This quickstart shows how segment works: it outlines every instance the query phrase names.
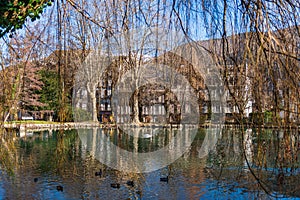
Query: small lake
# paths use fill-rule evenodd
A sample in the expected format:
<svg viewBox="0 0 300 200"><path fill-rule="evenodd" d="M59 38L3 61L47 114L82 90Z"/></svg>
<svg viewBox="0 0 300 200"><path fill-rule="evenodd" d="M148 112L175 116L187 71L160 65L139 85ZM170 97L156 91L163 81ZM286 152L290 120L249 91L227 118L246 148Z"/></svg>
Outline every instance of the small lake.
<svg viewBox="0 0 300 200"><path fill-rule="evenodd" d="M221 128L201 129L181 128L177 129L163 128L133 128L126 130L111 128L95 128L91 129L63 130L19 133L12 131L1 137L0 152L0 199L163 199L272 199L276 198L289 199L300 199L300 142L298 130L286 130ZM166 153L154 154L163 149ZM125 156L124 152L131 153Z"/></svg>

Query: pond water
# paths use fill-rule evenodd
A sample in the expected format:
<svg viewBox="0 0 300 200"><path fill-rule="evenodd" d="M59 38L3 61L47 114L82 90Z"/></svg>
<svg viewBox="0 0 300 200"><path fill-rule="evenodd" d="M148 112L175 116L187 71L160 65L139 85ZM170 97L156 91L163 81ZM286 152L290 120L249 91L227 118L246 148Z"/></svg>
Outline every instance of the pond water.
<svg viewBox="0 0 300 200"><path fill-rule="evenodd" d="M0 155L1 160L0 177L0 199L272 199L276 198L291 199L300 199L300 164L299 160L300 150L299 130L265 130L228 128L218 129L198 129L191 134L189 129L178 130L174 129L150 130L146 128L134 129L129 135L118 129L106 129L96 128L88 129L56 131L28 132L24 135L16 132L11 132L1 137ZM131 164L132 160L121 155L120 151L112 148L117 146L126 151L144 155L147 159L138 161L142 165ZM158 157L147 157L147 153L158 151L167 146L169 154ZM131 167L137 169L148 170L148 172L138 173L127 169ZM165 161L169 161L168 155L176 160L164 166ZM182 155L176 151L182 147L184 151ZM181 142L173 141L174 136ZM173 152L177 152L176 156Z"/></svg>

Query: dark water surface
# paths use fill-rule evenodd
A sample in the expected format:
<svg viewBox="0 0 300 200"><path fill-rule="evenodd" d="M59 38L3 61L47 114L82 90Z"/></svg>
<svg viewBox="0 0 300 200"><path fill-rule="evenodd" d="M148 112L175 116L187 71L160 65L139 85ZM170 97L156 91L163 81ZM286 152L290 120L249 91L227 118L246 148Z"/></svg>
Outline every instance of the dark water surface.
<svg viewBox="0 0 300 200"><path fill-rule="evenodd" d="M196 131L195 138L179 137L184 141L182 144L174 143L170 150L172 152L189 142L193 142L185 153L174 162L160 169L147 173L138 173L118 171L100 162L99 154L103 154L108 161L112 160L119 166L124 166L128 163L126 159L118 157L119 154L107 154L113 149L106 143L110 142L128 151L141 153L154 152L171 143L173 137L180 134L175 130L166 129L155 132L139 128L135 133L129 135L115 129L91 129L33 132L24 134L13 132L1 138L0 156L1 160L0 173L0 199L272 199L276 198L287 199L300 199L300 165L299 158L300 154L299 135L298 130L246 130L224 128L220 131L216 130L200 129ZM158 164L168 158L162 157L155 160L148 158L149 165ZM102 173L95 175L101 169ZM127 182L133 180L133 185ZM162 179L168 177L168 181Z"/></svg>

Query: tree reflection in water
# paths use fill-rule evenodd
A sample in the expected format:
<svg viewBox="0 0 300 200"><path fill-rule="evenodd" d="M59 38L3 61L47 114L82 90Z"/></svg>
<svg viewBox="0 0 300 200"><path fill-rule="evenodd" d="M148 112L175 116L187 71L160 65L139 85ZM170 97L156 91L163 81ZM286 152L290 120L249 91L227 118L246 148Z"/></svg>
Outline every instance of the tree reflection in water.
<svg viewBox="0 0 300 200"><path fill-rule="evenodd" d="M235 129L225 129L222 134L222 138L218 142L216 152L209 155L208 162L212 167L210 171L214 178L218 180L235 181L239 184L234 183L234 187L238 187L245 188L249 191L253 192L262 190L271 197L296 196L300 197L299 188L300 173L299 168L300 164L298 160L299 152L299 147L298 130L293 130L249 129L245 130Z"/></svg>
<svg viewBox="0 0 300 200"><path fill-rule="evenodd" d="M149 173L127 173L109 168L97 160L95 154L98 150L109 151L108 146L101 139L105 135L116 145L128 151L137 152L150 152L159 149L168 144L176 132L167 129L155 134L151 133L141 129L131 136L114 129L84 129L84 136L79 136L77 130L36 132L32 135L25 137L15 137L19 134L15 130L1 134L0 152L1 156L0 185L0 197L6 199L124 199L128 198L135 199L151 199L155 198L164 199L227 198L237 198L300 197L299 145L299 136L298 130L247 129L227 128L219 132L209 131L205 129L199 129L190 149L176 161L165 168ZM150 137L133 137L135 134L150 134ZM112 183L119 183L121 188L111 188ZM55 190L58 185L63 185L63 192ZM160 181L160 178L168 176L168 182ZM206 142L213 139L217 141L216 145ZM101 168L102 176L94 176ZM108 159L121 159L117 157ZM118 162L126 162L125 159Z"/></svg>
<svg viewBox="0 0 300 200"><path fill-rule="evenodd" d="M12 129L14 130L7 131L6 129L0 129L0 141L1 139L0 146L0 167L6 169L6 172L11 175L14 175L14 171L18 169L15 169L16 166L17 168L16 162L17 156L16 152L16 148L15 144L14 139L16 136L16 130Z"/></svg>

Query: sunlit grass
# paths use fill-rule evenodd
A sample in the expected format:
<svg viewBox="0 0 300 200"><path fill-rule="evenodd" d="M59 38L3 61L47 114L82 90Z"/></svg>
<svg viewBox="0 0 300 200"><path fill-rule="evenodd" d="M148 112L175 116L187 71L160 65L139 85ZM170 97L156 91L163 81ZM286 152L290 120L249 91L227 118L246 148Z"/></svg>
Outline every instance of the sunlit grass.
<svg viewBox="0 0 300 200"><path fill-rule="evenodd" d="M5 122L5 124L59 124L59 122L48 121L38 120L21 120L17 121L13 121Z"/></svg>

